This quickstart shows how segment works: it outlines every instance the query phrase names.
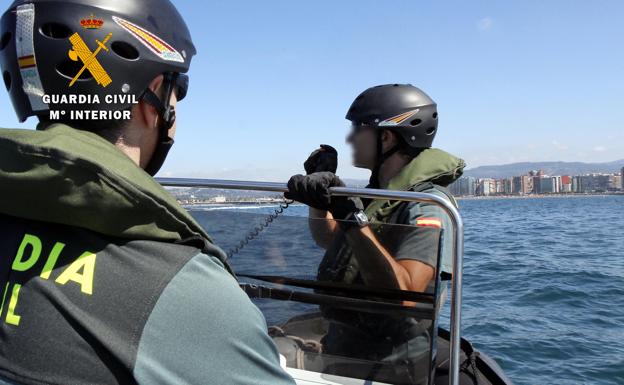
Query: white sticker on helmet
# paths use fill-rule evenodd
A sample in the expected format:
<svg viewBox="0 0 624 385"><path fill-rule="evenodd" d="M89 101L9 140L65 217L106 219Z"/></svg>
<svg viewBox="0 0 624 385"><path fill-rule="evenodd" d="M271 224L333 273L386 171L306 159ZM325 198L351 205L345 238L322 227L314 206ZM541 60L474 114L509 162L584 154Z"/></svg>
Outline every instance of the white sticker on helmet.
<svg viewBox="0 0 624 385"><path fill-rule="evenodd" d="M119 25L131 34L145 46L159 57L164 60L184 63L184 58L178 51L159 37L137 25L118 17L113 16L113 20Z"/></svg>
<svg viewBox="0 0 624 385"><path fill-rule="evenodd" d="M48 105L43 102L42 98L45 93L42 84L38 71L34 48L35 7L33 3L17 6L16 12L17 16L16 27L16 48L19 68L22 78L23 90L28 97L32 111L40 111L49 109Z"/></svg>

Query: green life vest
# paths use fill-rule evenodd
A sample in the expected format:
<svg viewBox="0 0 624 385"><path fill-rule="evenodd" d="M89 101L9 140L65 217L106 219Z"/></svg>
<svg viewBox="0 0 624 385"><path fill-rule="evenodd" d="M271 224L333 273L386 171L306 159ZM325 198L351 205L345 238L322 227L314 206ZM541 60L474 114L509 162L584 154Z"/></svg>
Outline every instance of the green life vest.
<svg viewBox="0 0 624 385"><path fill-rule="evenodd" d="M75 129L61 124L54 124L41 131L0 129L0 181L3 197L0 201L0 213L26 219L79 227L94 231L101 234L120 238L149 240L173 243L182 243L191 239L201 242L213 243L205 231L175 199L127 156L106 140L94 133Z"/></svg>
<svg viewBox="0 0 624 385"><path fill-rule="evenodd" d="M386 189L398 191L424 191L417 187L428 183L445 187L457 179L462 175L465 164L463 160L441 150L437 149L426 149L409 163L395 176L390 181ZM372 223L390 223L389 219L402 201L375 200L366 208L365 212ZM453 198L453 203L456 204Z"/></svg>
<svg viewBox="0 0 624 385"><path fill-rule="evenodd" d="M457 207L457 202L444 188L457 179L462 175L465 164L463 160L441 150L432 148L423 151L409 163L394 177L390 181L386 189L398 191L423 191L435 193L449 199ZM350 247L343 238L336 241L331 249L326 254L319 268L319 279L326 280L340 281L346 283L355 283L359 276L359 265ZM379 234L382 226L374 226L390 223L395 223L401 210L407 206L405 201L374 200L366 207L365 212L369 219L375 232Z"/></svg>

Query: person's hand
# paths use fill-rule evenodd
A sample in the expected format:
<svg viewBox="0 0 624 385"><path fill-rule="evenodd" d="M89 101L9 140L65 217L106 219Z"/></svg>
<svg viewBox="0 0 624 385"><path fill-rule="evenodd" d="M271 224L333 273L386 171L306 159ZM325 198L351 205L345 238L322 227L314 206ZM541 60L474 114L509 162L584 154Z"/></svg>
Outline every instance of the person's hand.
<svg viewBox="0 0 624 385"><path fill-rule="evenodd" d="M306 161L304 163L304 167L307 174L308 175L318 172L330 172L335 174L337 169L337 151L332 146L321 144L319 149L313 151Z"/></svg>
<svg viewBox="0 0 624 385"><path fill-rule="evenodd" d="M288 182L288 191L284 195L287 199L291 199L305 204L311 207L322 210L329 210L331 206L331 201L330 188L338 186L342 187L344 184L334 173L328 172L320 172L307 175L295 175L290 178Z"/></svg>
<svg viewBox="0 0 624 385"><path fill-rule="evenodd" d="M295 200L317 209L330 211L335 219L345 219L352 213L363 209L363 204L359 198L343 197L331 197L330 190L331 187L344 187L345 185L338 176L330 172L318 172L306 176L300 175L296 175L290 178L288 182L288 189L290 190L283 195L288 199Z"/></svg>

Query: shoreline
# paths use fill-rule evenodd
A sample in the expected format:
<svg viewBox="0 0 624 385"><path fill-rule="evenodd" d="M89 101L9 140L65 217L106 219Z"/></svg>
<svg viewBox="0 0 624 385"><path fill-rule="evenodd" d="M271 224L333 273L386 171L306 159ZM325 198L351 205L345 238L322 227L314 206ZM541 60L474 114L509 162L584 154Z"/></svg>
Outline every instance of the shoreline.
<svg viewBox="0 0 624 385"><path fill-rule="evenodd" d="M592 197L596 197L600 196L604 197L615 196L624 196L624 192L614 192L612 193L589 193L551 194L538 194L516 195L501 195L479 196L454 196L458 200L478 200L501 199L528 199L551 198L571 198Z"/></svg>
<svg viewBox="0 0 624 385"><path fill-rule="evenodd" d="M485 200L508 199L539 199L544 198L548 199L559 198L572 198L595 197L624 196L624 192L617 192L615 193L597 193L575 194L540 194L518 195L503 195L481 196L456 196L455 198L460 201L465 200ZM237 200L221 202L199 201L191 202L177 200L181 205L190 207L203 205L215 207L233 205L242 206L251 205L274 206L281 204L284 200L278 199L269 200L266 198L259 198L259 200Z"/></svg>

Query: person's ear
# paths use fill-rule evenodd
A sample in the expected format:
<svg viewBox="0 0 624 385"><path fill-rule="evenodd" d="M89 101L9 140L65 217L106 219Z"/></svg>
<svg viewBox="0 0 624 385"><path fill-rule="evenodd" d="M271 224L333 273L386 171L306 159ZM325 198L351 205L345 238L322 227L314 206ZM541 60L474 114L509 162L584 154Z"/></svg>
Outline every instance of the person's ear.
<svg viewBox="0 0 624 385"><path fill-rule="evenodd" d="M143 121L142 122L145 126L150 128L154 128L158 127L159 112L155 107L148 103L143 100L140 104L140 108ZM149 91L150 90L160 98L160 96L164 79L163 75L159 75L152 80L148 87Z"/></svg>
<svg viewBox="0 0 624 385"><path fill-rule="evenodd" d="M382 146L384 150L385 151L395 146L397 142L396 134L393 132L389 130L383 130L381 134Z"/></svg>

